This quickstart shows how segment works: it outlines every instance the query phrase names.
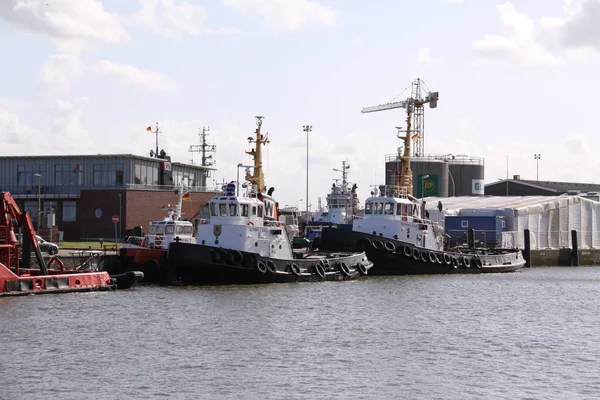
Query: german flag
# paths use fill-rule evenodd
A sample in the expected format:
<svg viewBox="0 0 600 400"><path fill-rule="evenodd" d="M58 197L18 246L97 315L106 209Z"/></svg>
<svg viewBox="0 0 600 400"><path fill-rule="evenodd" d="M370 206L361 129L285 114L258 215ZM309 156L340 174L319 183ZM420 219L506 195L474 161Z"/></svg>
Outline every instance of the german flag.
<svg viewBox="0 0 600 400"><path fill-rule="evenodd" d="M191 198L190 192L185 193L182 197L182 200L190 200Z"/></svg>
<svg viewBox="0 0 600 400"><path fill-rule="evenodd" d="M147 132L151 132L152 130L151 126L148 126L146 129Z"/></svg>
<svg viewBox="0 0 600 400"><path fill-rule="evenodd" d="M411 136L411 138L412 140L416 140L419 136L418 134L415 134Z"/></svg>

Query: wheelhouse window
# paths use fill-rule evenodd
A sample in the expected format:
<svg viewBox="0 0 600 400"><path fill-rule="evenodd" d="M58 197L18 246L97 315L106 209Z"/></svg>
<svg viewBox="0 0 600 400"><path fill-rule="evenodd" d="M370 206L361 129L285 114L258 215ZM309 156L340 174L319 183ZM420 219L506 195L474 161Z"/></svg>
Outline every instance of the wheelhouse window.
<svg viewBox="0 0 600 400"><path fill-rule="evenodd" d="M365 213L366 215L373 214L373 203L367 202L365 205Z"/></svg>
<svg viewBox="0 0 600 400"><path fill-rule="evenodd" d="M217 209L217 204L213 204L215 203L211 204L210 205L210 215L213 216L218 216Z"/></svg>
<svg viewBox="0 0 600 400"><path fill-rule="evenodd" d="M383 203L379 202L378 201L375 205L375 214L382 214L383 212Z"/></svg>
<svg viewBox="0 0 600 400"><path fill-rule="evenodd" d="M244 217L248 217L248 205L246 204L242 204L241 206L240 204L241 212L241 216Z"/></svg>
<svg viewBox="0 0 600 400"><path fill-rule="evenodd" d="M173 225L167 225L165 228L165 233L171 235L175 233L175 226Z"/></svg>
<svg viewBox="0 0 600 400"><path fill-rule="evenodd" d="M252 206L252 216L256 216L257 214L257 206Z"/></svg>
<svg viewBox="0 0 600 400"><path fill-rule="evenodd" d="M220 216L226 216L228 215L227 210L227 204L219 204L219 212Z"/></svg>
<svg viewBox="0 0 600 400"><path fill-rule="evenodd" d="M263 207L259 205L258 208L258 217L262 217L263 215Z"/></svg>
<svg viewBox="0 0 600 400"><path fill-rule="evenodd" d="M384 204L384 214L387 215L393 215L394 213L394 203L390 202Z"/></svg>
<svg viewBox="0 0 600 400"><path fill-rule="evenodd" d="M193 227L188 225L177 225L175 231L176 234L184 234L191 235L193 232Z"/></svg>
<svg viewBox="0 0 600 400"><path fill-rule="evenodd" d="M230 204L229 207L229 215L232 216L237 216L237 205L235 204Z"/></svg>

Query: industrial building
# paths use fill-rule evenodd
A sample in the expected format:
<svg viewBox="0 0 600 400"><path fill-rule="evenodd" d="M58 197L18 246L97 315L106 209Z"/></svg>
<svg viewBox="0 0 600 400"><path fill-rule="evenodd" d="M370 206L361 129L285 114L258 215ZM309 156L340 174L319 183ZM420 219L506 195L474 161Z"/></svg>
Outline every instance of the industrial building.
<svg viewBox="0 0 600 400"><path fill-rule="evenodd" d="M485 185L485 195L500 196L555 196L564 194L579 195L594 199L598 201L598 193L600 193L600 184L565 182L559 182L532 180L522 180L519 175L514 175L512 179L502 180Z"/></svg>
<svg viewBox="0 0 600 400"><path fill-rule="evenodd" d="M441 197L463 196L484 195L484 158L459 155L445 154L447 155L426 155L421 157L411 156L411 165L414 196L419 198L432 196ZM394 181L393 177L401 171L400 160L397 154L386 155L386 185L392 185Z"/></svg>
<svg viewBox="0 0 600 400"><path fill-rule="evenodd" d="M600 249L600 221L597 217L600 213L600 202L578 195L561 195L559 196L511 196L459 197L448 198L434 197L425 198L426 208L430 218L445 227L448 234L455 240L466 237L467 229L474 229L476 238L484 246L512 248L524 248L524 229L530 229L531 248L536 250L570 248L572 246L571 231L576 231L579 249Z"/></svg>
<svg viewBox="0 0 600 400"><path fill-rule="evenodd" d="M0 192L10 192L20 208L28 212L36 228L43 237L73 241L124 238L126 230L139 226L146 228L150 221L163 218L167 213L161 209L168 204L174 205L179 199L175 191L182 185L192 198L183 204L184 215L190 220L197 216L201 207L214 195L214 190L207 189L206 181L211 167L171 162L170 157L162 152L151 157L126 154L100 155L36 156L20 156L0 157Z"/></svg>

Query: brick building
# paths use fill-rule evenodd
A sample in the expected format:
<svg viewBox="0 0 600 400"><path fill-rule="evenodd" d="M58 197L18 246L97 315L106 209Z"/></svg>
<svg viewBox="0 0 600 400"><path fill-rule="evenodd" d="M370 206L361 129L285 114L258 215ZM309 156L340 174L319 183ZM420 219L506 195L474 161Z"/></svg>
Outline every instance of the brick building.
<svg viewBox="0 0 600 400"><path fill-rule="evenodd" d="M43 237L48 237L52 226L52 239L57 241L60 231L64 240L96 240L103 237L106 241L124 237L126 230L139 226L146 230L150 221L163 218L167 213L160 209L167 204L175 205L179 199L176 190L181 184L190 191L191 199L183 202L184 216L191 220L198 216L202 208L214 194L215 190L207 189L206 179L212 168L195 165L172 162L163 152L162 157L146 157L127 154L104 155L36 156L20 156L0 157L0 192L9 191L21 209L29 212L35 226ZM120 217L117 225L112 222L113 216Z"/></svg>

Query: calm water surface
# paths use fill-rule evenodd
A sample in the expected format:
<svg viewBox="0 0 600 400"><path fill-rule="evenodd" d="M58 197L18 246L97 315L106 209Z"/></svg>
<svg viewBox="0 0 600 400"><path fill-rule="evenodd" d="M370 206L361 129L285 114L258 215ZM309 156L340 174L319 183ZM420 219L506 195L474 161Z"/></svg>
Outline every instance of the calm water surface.
<svg viewBox="0 0 600 400"><path fill-rule="evenodd" d="M600 398L600 267L581 267L577 268L533 268L510 274L450 276L374 277L345 282L216 287L172 288L141 286L124 292L35 296L0 299L0 383L0 399L151 399L155 398L208 399L587 399Z"/></svg>

